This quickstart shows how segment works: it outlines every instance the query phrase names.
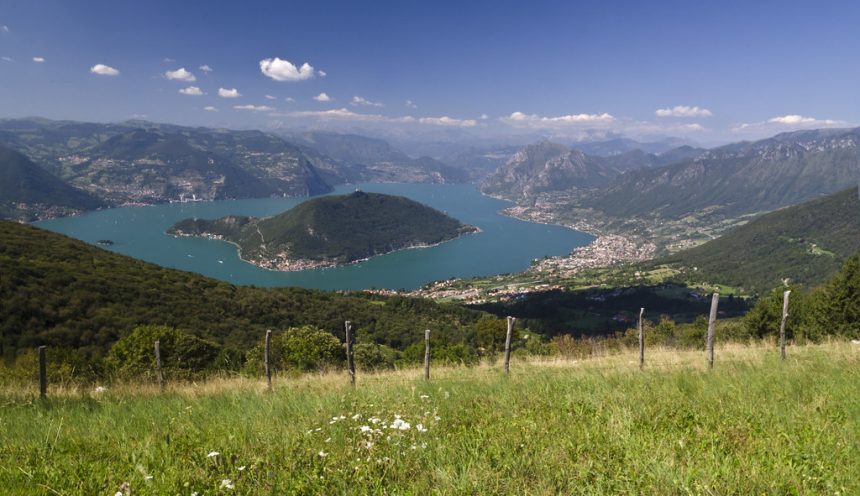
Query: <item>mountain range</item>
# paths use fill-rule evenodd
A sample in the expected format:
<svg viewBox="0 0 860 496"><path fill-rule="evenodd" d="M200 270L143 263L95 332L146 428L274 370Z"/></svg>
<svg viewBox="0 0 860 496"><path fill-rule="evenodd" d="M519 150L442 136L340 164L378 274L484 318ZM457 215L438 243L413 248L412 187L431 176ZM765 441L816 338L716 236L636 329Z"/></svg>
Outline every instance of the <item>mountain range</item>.
<svg viewBox="0 0 860 496"><path fill-rule="evenodd" d="M331 191L333 185L354 182L462 182L469 178L465 172L428 157L411 158L382 141L358 136L308 133L291 142L284 137L258 131L242 131L158 124L142 121L107 124L35 119L0 120L0 144L24 155L44 172L68 186L87 192L97 202L79 206L78 210L132 203L154 203L188 200L209 200L277 196L311 196ZM0 179L8 184L47 181L45 174L38 176L33 167L15 168L0 161ZM61 214L64 204L36 203L29 209L6 209L5 217L25 220Z"/></svg>

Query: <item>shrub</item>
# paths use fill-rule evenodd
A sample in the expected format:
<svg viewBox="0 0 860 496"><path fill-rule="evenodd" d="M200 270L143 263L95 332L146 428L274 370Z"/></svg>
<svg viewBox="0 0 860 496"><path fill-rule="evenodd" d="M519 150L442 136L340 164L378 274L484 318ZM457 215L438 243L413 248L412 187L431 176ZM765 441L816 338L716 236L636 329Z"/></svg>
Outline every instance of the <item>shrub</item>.
<svg viewBox="0 0 860 496"><path fill-rule="evenodd" d="M272 335L270 354L270 365L274 371L295 371L300 372L325 370L331 368L342 367L345 359L345 349L339 339L330 333L312 326L290 327L286 331ZM244 369L248 373L255 375L262 374L264 369L263 362L264 342L262 338L260 343L248 353Z"/></svg>
<svg viewBox="0 0 860 496"><path fill-rule="evenodd" d="M216 343L199 338L187 332L166 326L148 325L137 327L128 335L117 341L111 348L106 359L107 368L118 377L125 378L141 377L152 380L155 376L156 362L154 352L154 342L159 340L163 371L167 377L187 378L194 377L212 367L220 351L220 347Z"/></svg>
<svg viewBox="0 0 860 496"><path fill-rule="evenodd" d="M354 354L354 358L357 368L365 370L378 370L394 368L395 362L399 357L399 353L394 349L384 345L380 345L372 343L359 343L354 346L353 350Z"/></svg>

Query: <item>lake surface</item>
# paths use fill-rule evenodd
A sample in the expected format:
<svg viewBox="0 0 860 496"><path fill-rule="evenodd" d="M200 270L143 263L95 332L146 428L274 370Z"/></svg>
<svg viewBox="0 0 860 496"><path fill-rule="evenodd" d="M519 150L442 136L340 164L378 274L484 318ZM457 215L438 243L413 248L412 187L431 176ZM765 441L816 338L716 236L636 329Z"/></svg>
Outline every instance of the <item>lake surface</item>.
<svg viewBox="0 0 860 496"><path fill-rule="evenodd" d="M465 223L478 226L483 231L429 248L404 250L377 257L355 265L295 272L276 272L258 268L239 259L236 247L228 243L198 238L176 238L165 234L166 229L181 219L192 217L212 219L230 215L269 216L282 212L306 200L306 198L275 198L168 204L152 206L116 208L82 215L39 222L34 225L92 243L105 238L115 242L106 249L164 266L198 273L232 283L265 287L296 286L324 289L365 289L369 288L414 289L432 281L458 277L484 276L526 270L534 258L565 254L592 241L591 235L562 227L525 222L498 214L510 203L483 196L471 185L385 184L360 184L337 187L333 194L343 194L356 190L401 195L441 210Z"/></svg>

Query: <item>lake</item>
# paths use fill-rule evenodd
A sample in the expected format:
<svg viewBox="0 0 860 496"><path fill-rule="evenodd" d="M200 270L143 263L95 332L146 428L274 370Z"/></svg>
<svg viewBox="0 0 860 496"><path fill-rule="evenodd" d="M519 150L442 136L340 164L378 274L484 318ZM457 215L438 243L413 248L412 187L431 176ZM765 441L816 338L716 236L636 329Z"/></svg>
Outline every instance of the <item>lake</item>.
<svg viewBox="0 0 860 496"><path fill-rule="evenodd" d="M473 185L385 184L360 184L338 186L332 194L343 194L357 190L405 196L440 210L468 224L476 225L483 231L429 248L404 250L377 257L354 265L294 272L276 272L258 268L239 259L236 247L228 243L198 238L176 238L165 234L166 229L181 219L192 217L213 219L229 215L270 216L285 211L307 198L274 198L167 204L153 206L115 208L81 215L38 222L37 226L91 243L104 239L112 240L115 244L103 248L167 267L195 272L232 283L265 287L297 286L322 289L366 289L370 288L413 289L432 281L458 277L484 276L526 270L534 259L546 256L563 255L592 241L591 235L563 227L526 222L502 215L498 212L510 203L481 195Z"/></svg>

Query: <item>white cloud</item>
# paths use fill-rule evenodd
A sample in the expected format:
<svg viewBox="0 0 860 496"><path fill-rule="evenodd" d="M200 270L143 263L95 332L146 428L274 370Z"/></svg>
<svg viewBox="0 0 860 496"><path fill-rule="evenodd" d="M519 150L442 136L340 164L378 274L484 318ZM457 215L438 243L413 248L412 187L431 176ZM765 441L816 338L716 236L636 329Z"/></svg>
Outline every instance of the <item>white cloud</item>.
<svg viewBox="0 0 860 496"><path fill-rule="evenodd" d="M301 67L297 67L289 61L275 57L261 60L259 63L261 71L264 75L276 81L289 82L306 80L314 77L314 68L306 62Z"/></svg>
<svg viewBox="0 0 860 496"><path fill-rule="evenodd" d="M663 108L655 110L655 115L659 117L708 117L712 116L712 112L710 110L696 106L677 106L669 108Z"/></svg>
<svg viewBox="0 0 860 496"><path fill-rule="evenodd" d="M328 102L332 100L325 92L322 92L318 95L313 97L313 99L319 102Z"/></svg>
<svg viewBox="0 0 860 496"><path fill-rule="evenodd" d="M274 100L278 99L274 96L266 94L267 95L264 95L266 99L270 100Z"/></svg>
<svg viewBox="0 0 860 496"><path fill-rule="evenodd" d="M219 96L225 98L237 98L241 96L238 89L234 88L230 89L224 88L219 88L218 93Z"/></svg>
<svg viewBox="0 0 860 496"><path fill-rule="evenodd" d="M339 108L321 111L297 111L281 114L289 117L310 118L314 118L322 120L344 120L366 122L376 122L401 124L406 123L414 123L439 126L460 127L473 127L477 125L477 121L473 120L464 120L452 118L447 116L437 117L425 117L417 118L409 115L396 117L385 116L378 114L366 114L353 112L347 108Z"/></svg>
<svg viewBox="0 0 860 496"><path fill-rule="evenodd" d="M218 110L216 107L212 106L208 106L204 107L204 110L212 112L217 112Z"/></svg>
<svg viewBox="0 0 860 496"><path fill-rule="evenodd" d="M406 100L405 102L405 106L408 108L414 109L418 107L417 106L412 100Z"/></svg>
<svg viewBox="0 0 860 496"><path fill-rule="evenodd" d="M120 73L120 71L112 67L108 66L104 64L96 64L90 68L90 73L98 75L109 76L118 76Z"/></svg>
<svg viewBox="0 0 860 496"><path fill-rule="evenodd" d="M5 62L13 62L15 61L11 58L6 56L2 56L0 59L1 60Z"/></svg>
<svg viewBox="0 0 860 496"><path fill-rule="evenodd" d="M317 73L320 77L326 77L327 75L327 73L326 72L322 70L318 70Z"/></svg>
<svg viewBox="0 0 860 496"><path fill-rule="evenodd" d="M781 116L773 117L765 121L750 123L742 123L732 128L732 132L762 133L779 132L794 129L809 129L848 126L847 122L839 120L827 119L822 119L794 114L788 114Z"/></svg>
<svg viewBox="0 0 860 496"><path fill-rule="evenodd" d="M195 96L199 96L204 94L200 88L195 86L189 86L189 87L178 90L179 93L184 95Z"/></svg>
<svg viewBox="0 0 860 496"><path fill-rule="evenodd" d="M7 25L3 25L1 26L0 27L0 31L7 33L11 30L9 28Z"/></svg>
<svg viewBox="0 0 860 496"><path fill-rule="evenodd" d="M38 63L44 63L46 59L43 57L37 56L32 58L33 62Z"/></svg>
<svg viewBox="0 0 860 496"><path fill-rule="evenodd" d="M291 97L285 97L284 100L289 103L291 103L295 102L295 99Z"/></svg>
<svg viewBox="0 0 860 496"><path fill-rule="evenodd" d="M213 69L209 66L205 64L200 66L199 65L199 70L203 71L204 73L208 73L213 71Z"/></svg>
<svg viewBox="0 0 860 496"><path fill-rule="evenodd" d="M356 106L364 106L381 107L385 106L382 103L378 102L371 101L359 96L354 96L351 101L351 105Z"/></svg>
<svg viewBox="0 0 860 496"><path fill-rule="evenodd" d="M473 127L477 125L477 121L469 119L465 120L453 118L446 116L440 117L423 117L418 119L419 123L443 126L462 127Z"/></svg>
<svg viewBox="0 0 860 496"><path fill-rule="evenodd" d="M520 112L513 112L510 116L506 117L500 118L501 121L517 127L545 127L576 126L604 126L610 124L615 121L615 117L607 113L595 114L573 114L551 117L541 116L534 114L527 114Z"/></svg>
<svg viewBox="0 0 860 496"><path fill-rule="evenodd" d="M183 67L172 71L165 71L164 76L169 80L176 80L180 81L191 82L196 81L196 77L192 73L188 71Z"/></svg>
<svg viewBox="0 0 860 496"><path fill-rule="evenodd" d="M489 117L488 115L484 113L485 114L481 114L480 118L481 120L485 120L489 119Z"/></svg>
<svg viewBox="0 0 860 496"><path fill-rule="evenodd" d="M168 63L175 63L176 61L176 60L171 58L165 57L163 60L163 62Z"/></svg>
<svg viewBox="0 0 860 496"><path fill-rule="evenodd" d="M249 105L237 105L232 108L239 110L248 110L258 112L267 112L275 110L274 108L268 106L262 105L256 106L258 105L253 105L247 104Z"/></svg>
<svg viewBox="0 0 860 496"><path fill-rule="evenodd" d="M811 117L806 117L794 114L781 116L772 118L767 121L769 123L789 125L822 123L823 124L835 124L837 121L829 120L821 120Z"/></svg>

